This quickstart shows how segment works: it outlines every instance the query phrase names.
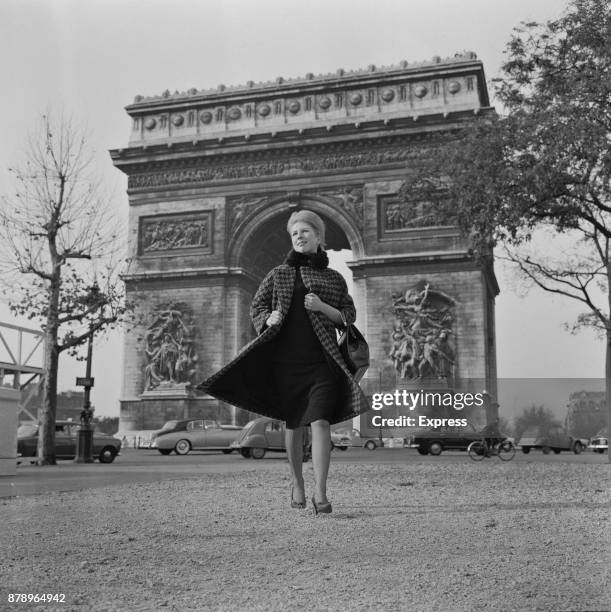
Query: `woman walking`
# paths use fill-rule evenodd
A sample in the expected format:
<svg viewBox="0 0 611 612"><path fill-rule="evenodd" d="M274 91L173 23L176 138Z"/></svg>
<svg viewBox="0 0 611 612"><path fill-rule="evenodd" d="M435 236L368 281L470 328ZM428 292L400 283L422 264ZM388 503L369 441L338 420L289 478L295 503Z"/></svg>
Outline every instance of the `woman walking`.
<svg viewBox="0 0 611 612"><path fill-rule="evenodd" d="M327 482L331 448L330 425L346 420L370 408L365 396L346 367L337 345L336 331L355 321L356 312L344 279L338 272L329 268L327 255L324 250L325 228L323 220L313 211L303 210L292 214L287 225L293 247L283 264L272 269L259 286L251 305L250 314L259 336L246 346L235 359L198 387L211 395L232 404L257 413L286 421L286 445L292 481L290 504L292 508L306 508L306 498L302 467L305 426L310 425L312 433L312 457L315 480L315 488L312 501L315 513L329 513L333 509L327 497Z"/></svg>

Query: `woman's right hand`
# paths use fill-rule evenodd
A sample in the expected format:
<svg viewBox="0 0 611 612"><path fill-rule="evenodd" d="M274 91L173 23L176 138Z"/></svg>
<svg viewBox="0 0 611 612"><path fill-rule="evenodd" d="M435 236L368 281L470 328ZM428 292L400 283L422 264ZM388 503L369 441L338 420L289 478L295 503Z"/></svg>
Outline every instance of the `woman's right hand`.
<svg viewBox="0 0 611 612"><path fill-rule="evenodd" d="M272 326L279 325L282 321L282 315L281 311L275 310L273 310L270 315L266 321L267 326L271 327Z"/></svg>

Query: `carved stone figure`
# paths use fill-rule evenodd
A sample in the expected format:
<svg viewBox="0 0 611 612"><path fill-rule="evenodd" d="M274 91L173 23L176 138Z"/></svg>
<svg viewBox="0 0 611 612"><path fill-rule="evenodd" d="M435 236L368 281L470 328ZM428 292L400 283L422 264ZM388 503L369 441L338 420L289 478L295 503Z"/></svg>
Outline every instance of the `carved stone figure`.
<svg viewBox="0 0 611 612"><path fill-rule="evenodd" d="M451 225L454 221L446 217L445 211L443 216L433 202L412 200L406 201L400 201L393 198L382 200L383 209L382 214L384 222L384 227L385 231L399 230L446 225Z"/></svg>
<svg viewBox="0 0 611 612"><path fill-rule="evenodd" d="M160 220L151 221L146 219L142 220L141 233L142 237L141 248L143 253L185 248L209 247L209 214L202 215L185 218L178 216L170 217Z"/></svg>
<svg viewBox="0 0 611 612"><path fill-rule="evenodd" d="M202 167L133 174L129 176L129 189L160 187L171 185L193 184L211 182L223 180L302 173L382 165L389 163L407 162L426 153L425 147L390 146L378 149L365 149L352 153L340 153L303 156L290 160L282 159L267 161L255 161L248 163L231 163Z"/></svg>
<svg viewBox="0 0 611 612"><path fill-rule="evenodd" d="M152 313L151 317L152 321L144 335L144 349L148 362L145 367L144 373L145 383L145 391L150 391L162 385L173 385L190 383L196 370L195 366L198 358L194 350L194 337L196 328L192 321L192 316L186 304L170 304L161 306Z"/></svg>
<svg viewBox="0 0 611 612"><path fill-rule="evenodd" d="M317 190L308 192L329 198L335 201L338 206L349 214L356 222L357 228L362 229L363 225L363 189L362 185L356 186L351 185L338 188Z"/></svg>
<svg viewBox="0 0 611 612"><path fill-rule="evenodd" d="M228 199L229 209L229 225L232 233L234 232L244 217L252 211L261 207L268 203L270 197L266 196L239 196L241 197L230 198Z"/></svg>
<svg viewBox="0 0 611 612"><path fill-rule="evenodd" d="M389 355L399 376L406 379L429 378L446 379L452 377L455 360L455 353L449 341L454 321L455 300L443 292L431 289L429 282L422 280L402 294L393 294L391 310L395 316L391 335L392 345Z"/></svg>

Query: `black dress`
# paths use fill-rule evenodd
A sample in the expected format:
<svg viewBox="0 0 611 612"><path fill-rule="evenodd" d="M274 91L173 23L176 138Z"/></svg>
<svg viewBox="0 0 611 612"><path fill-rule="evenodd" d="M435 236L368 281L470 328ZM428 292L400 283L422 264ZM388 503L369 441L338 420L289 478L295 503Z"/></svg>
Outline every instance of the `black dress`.
<svg viewBox="0 0 611 612"><path fill-rule="evenodd" d="M273 382L279 407L284 415L287 428L292 429L309 424L320 419L332 421L338 403L339 381L329 366L322 347L314 332L304 304L307 291L298 268L295 278L295 282L291 304L276 338L273 350L272 361Z"/></svg>

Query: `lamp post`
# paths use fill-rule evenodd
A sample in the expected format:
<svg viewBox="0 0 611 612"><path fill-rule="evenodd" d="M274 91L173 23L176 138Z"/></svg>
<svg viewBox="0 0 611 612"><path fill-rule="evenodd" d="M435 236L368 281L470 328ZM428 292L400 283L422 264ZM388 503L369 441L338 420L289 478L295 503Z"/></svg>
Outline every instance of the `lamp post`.
<svg viewBox="0 0 611 612"><path fill-rule="evenodd" d="M91 407L90 396L90 391L93 384L94 380L91 376L92 356L93 340L94 333L92 328L90 328L88 339L88 344L86 364L86 377L83 379L77 377L77 385L84 385L84 402L80 417L81 426L78 432L76 455L74 461L76 463L93 463L93 429L91 426L91 421L93 414Z"/></svg>

